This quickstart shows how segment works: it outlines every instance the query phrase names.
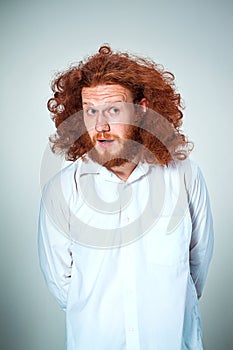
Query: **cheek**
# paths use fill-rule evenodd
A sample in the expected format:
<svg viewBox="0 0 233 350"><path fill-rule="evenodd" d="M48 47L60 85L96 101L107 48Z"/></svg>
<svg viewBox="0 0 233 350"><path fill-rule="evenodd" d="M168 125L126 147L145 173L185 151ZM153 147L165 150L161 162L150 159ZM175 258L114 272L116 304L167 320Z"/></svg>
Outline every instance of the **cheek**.
<svg viewBox="0 0 233 350"><path fill-rule="evenodd" d="M118 133L118 135L122 137L126 136L131 133L131 125L127 124L123 124L125 125L121 125L116 129L118 130L114 130Z"/></svg>
<svg viewBox="0 0 233 350"><path fill-rule="evenodd" d="M91 118L85 118L84 116L84 123L86 127L87 130L93 128L93 120L89 119Z"/></svg>
<svg viewBox="0 0 233 350"><path fill-rule="evenodd" d="M93 118L93 120L91 119L85 119L84 117L84 123L87 131L91 138L95 133L95 122Z"/></svg>
<svg viewBox="0 0 233 350"><path fill-rule="evenodd" d="M94 130L92 128L91 130L87 130L87 132L90 138L91 138L92 140L95 135L96 134Z"/></svg>
<svg viewBox="0 0 233 350"><path fill-rule="evenodd" d="M125 129L125 125L113 124L115 123L111 124L110 125L110 132L111 134L119 136L120 138L124 136L126 132Z"/></svg>

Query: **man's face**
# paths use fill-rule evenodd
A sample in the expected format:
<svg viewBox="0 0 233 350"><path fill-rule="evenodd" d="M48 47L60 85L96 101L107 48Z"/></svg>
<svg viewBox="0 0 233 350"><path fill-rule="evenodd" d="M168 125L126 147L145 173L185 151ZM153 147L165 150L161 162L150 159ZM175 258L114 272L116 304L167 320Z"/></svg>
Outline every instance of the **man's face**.
<svg viewBox="0 0 233 350"><path fill-rule="evenodd" d="M89 135L93 144L93 148L89 153L90 157L96 162L110 166L119 165L132 159L136 154L136 148L135 142L129 141L137 139L135 128L131 126L134 124L135 114L132 95L130 91L122 86L118 85L99 85L95 87L82 88L82 97L84 116L84 121Z"/></svg>

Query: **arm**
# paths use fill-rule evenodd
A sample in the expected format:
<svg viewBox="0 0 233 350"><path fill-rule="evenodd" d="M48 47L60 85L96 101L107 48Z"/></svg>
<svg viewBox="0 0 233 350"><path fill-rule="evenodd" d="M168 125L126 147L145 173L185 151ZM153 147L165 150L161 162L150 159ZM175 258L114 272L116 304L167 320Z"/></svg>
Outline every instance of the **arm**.
<svg viewBox="0 0 233 350"><path fill-rule="evenodd" d="M64 208L63 201L59 198L57 189L55 189L51 183L45 186L42 196L39 216L38 239L38 247L40 266L49 290L55 298L63 310L65 310L69 285L70 284L72 263L71 241L69 237L69 221L68 219L69 215L68 210Z"/></svg>
<svg viewBox="0 0 233 350"><path fill-rule="evenodd" d="M199 167L194 167L193 182L189 197L189 204L192 223L192 235L190 245L190 272L196 288L198 298L201 297L213 252L213 223L208 192L204 179Z"/></svg>

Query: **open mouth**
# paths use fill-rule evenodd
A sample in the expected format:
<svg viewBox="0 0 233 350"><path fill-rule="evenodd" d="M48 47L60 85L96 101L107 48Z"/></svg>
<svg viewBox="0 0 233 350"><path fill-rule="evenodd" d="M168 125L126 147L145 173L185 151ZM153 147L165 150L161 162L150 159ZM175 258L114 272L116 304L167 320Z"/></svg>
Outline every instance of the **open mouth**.
<svg viewBox="0 0 233 350"><path fill-rule="evenodd" d="M100 139L97 141L103 144L106 143L111 143L115 140L113 140Z"/></svg>
<svg viewBox="0 0 233 350"><path fill-rule="evenodd" d="M113 144L114 140L115 139L97 139L97 142L100 147L105 147L103 148L109 147Z"/></svg>

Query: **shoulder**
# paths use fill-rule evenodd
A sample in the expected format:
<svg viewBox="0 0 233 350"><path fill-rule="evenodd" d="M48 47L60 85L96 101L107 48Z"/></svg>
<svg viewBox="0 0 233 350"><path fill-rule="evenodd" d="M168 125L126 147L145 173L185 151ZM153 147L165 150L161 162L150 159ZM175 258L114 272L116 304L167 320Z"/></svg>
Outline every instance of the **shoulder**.
<svg viewBox="0 0 233 350"><path fill-rule="evenodd" d="M195 181L193 180L199 175L197 174L201 174L201 170L200 167L197 162L192 159L188 158L187 159L180 161L175 162L170 164L168 167L170 171L177 171L182 175L183 175L185 180L187 181L188 180L191 182Z"/></svg>
<svg viewBox="0 0 233 350"><path fill-rule="evenodd" d="M200 168L200 167L197 162L189 158L186 159L181 161L179 161L173 162L164 167L164 175L167 180L168 181L174 185L172 186L183 186L185 187L187 192L191 193L194 187L198 185L199 186L205 185L205 182L204 177Z"/></svg>
<svg viewBox="0 0 233 350"><path fill-rule="evenodd" d="M56 197L60 195L58 194L65 193L68 195L72 192L75 185L77 173L79 173L79 170L81 166L82 161L83 160L79 159L74 162L66 166L55 173L46 183L43 187L42 193L43 197L43 198L52 197L50 196Z"/></svg>
<svg viewBox="0 0 233 350"><path fill-rule="evenodd" d="M201 198L208 197L208 191L205 179L202 171L198 163L195 161L191 159L187 159L182 163L178 165L178 166L180 170L181 178L184 179L184 184L190 200L195 199L200 200Z"/></svg>
<svg viewBox="0 0 233 350"><path fill-rule="evenodd" d="M196 174L200 169L199 164L198 166L197 162L190 158L186 158L185 160L182 160L169 163L167 167L168 171L177 171L177 170L183 173L186 173L190 171L194 174Z"/></svg>
<svg viewBox="0 0 233 350"><path fill-rule="evenodd" d="M199 165L193 160L189 158L186 158L188 159L178 161L174 161L165 166L157 165L151 165L155 173L158 169L160 171L159 172L164 174L164 176L173 177L178 176L184 178L184 180L189 180L190 181L196 177L201 171Z"/></svg>

